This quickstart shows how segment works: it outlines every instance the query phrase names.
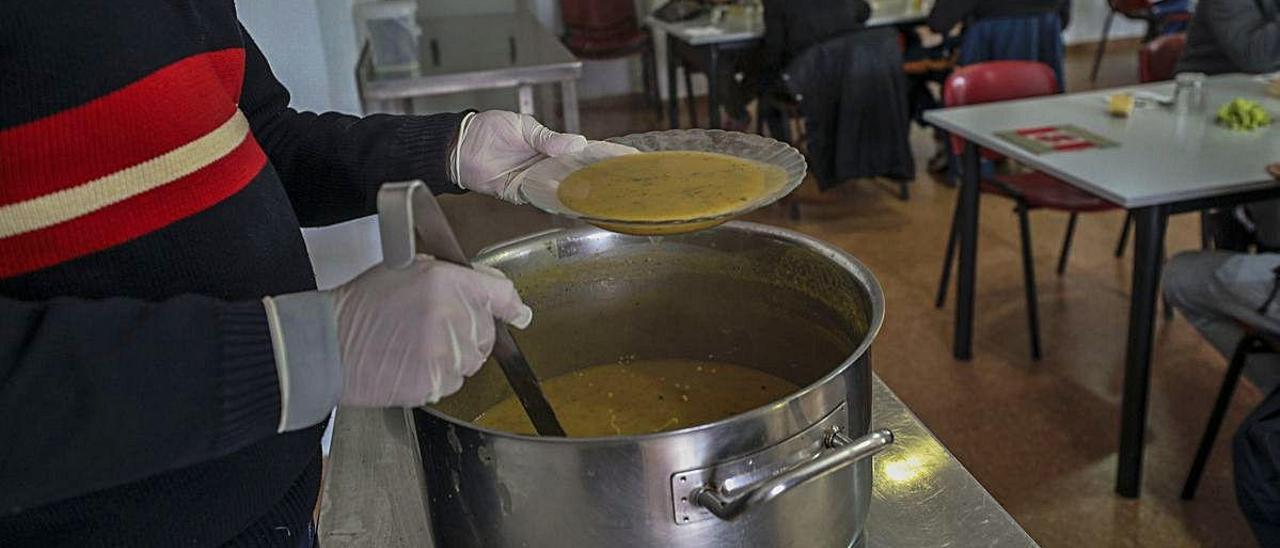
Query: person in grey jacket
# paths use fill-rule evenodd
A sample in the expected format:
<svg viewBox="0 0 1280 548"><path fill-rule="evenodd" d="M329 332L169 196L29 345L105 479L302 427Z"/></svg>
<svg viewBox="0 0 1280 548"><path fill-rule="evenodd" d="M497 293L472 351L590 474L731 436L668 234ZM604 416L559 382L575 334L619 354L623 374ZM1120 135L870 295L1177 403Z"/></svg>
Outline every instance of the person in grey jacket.
<svg viewBox="0 0 1280 548"><path fill-rule="evenodd" d="M1280 0L1201 0L1198 4L1188 31L1186 48L1177 66L1177 72L1199 72L1214 74L1235 72L1260 73L1280 71Z"/></svg>
<svg viewBox="0 0 1280 548"><path fill-rule="evenodd" d="M1280 284L1280 253L1237 253L1217 251L1179 253L1165 266L1163 284L1166 298L1225 357L1230 357L1249 329L1280 337L1280 302L1276 302L1276 292ZM1280 415L1280 356L1273 354L1255 354L1246 364L1243 374L1270 395L1240 426L1233 441L1234 480L1238 502L1260 544L1264 546L1280 546ZM1260 219L1254 227L1261 247L1263 237L1280 234L1280 225L1272 217ZM1274 201L1255 205L1269 205L1276 209Z"/></svg>

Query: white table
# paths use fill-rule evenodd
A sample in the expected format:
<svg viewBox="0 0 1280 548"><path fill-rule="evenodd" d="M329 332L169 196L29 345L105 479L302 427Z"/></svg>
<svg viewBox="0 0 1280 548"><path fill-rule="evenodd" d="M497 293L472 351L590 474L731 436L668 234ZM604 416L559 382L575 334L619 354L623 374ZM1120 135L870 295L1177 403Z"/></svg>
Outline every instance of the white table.
<svg viewBox="0 0 1280 548"><path fill-rule="evenodd" d="M929 122L969 141L962 160L963 174L957 212L961 239L953 354L959 360L969 360L971 349L979 197L977 146L994 150L1127 208L1134 217L1136 234L1122 409L1117 492L1126 497L1137 497L1140 491L1141 465L1151 357L1154 313L1168 215L1280 196L1280 185L1265 172L1266 164L1280 160L1280 125L1250 133L1232 132L1214 123L1217 106L1237 96L1261 102L1273 114L1280 114L1280 100L1266 96L1262 79L1245 75L1223 75L1208 79L1205 111L1181 116L1160 107L1139 109L1128 118L1111 118L1105 112L1106 96L1118 90L1111 90L931 111L924 116ZM1036 155L994 135L1001 131L1069 123L1121 144L1117 147ZM1165 83L1132 88L1170 96L1173 84Z"/></svg>
<svg viewBox="0 0 1280 548"><path fill-rule="evenodd" d="M428 17L417 20L422 31L418 52L418 67L412 70L396 71L379 71L374 68L367 47L361 56L356 71L359 93L367 111L384 102L399 103L399 110L411 114L413 98L492 88L518 88L518 112L534 115L533 85L558 83L560 87L565 131L579 133L576 81L581 75L582 63L567 50L556 37L529 14L521 12L512 14Z"/></svg>
<svg viewBox="0 0 1280 548"><path fill-rule="evenodd" d="M712 25L710 15L679 22L665 22L650 15L646 20L647 25L666 34L666 56L668 83L668 116L671 129L678 127L676 68L682 59L701 66L708 76L709 128L720 128L719 103L716 74L723 54L756 48L763 39L765 31L762 11L757 10L749 14L728 13ZM912 0L870 0L871 14L863 27L872 28L921 24L926 18L932 1Z"/></svg>

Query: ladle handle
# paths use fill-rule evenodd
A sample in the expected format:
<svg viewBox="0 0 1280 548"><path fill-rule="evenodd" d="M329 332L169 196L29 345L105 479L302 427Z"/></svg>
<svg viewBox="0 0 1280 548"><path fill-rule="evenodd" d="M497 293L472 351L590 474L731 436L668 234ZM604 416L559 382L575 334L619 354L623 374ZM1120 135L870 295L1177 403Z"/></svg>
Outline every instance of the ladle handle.
<svg viewBox="0 0 1280 548"><path fill-rule="evenodd" d="M826 439L824 445L833 450L817 458L741 488L739 492L727 496L720 493L712 486L706 485L695 488L688 498L721 519L732 520L750 508L768 503L783 493L879 453L893 443L893 433L881 428L853 441L838 430L831 433Z"/></svg>
<svg viewBox="0 0 1280 548"><path fill-rule="evenodd" d="M386 183L380 188L377 198L380 236L383 254L383 264L389 268L397 269L407 267L413 262L420 238L425 252L440 260L471 268L468 260L438 203L422 181ZM564 437L566 434L541 390L536 377L504 323L495 319L495 339L492 355L500 366L539 435Z"/></svg>

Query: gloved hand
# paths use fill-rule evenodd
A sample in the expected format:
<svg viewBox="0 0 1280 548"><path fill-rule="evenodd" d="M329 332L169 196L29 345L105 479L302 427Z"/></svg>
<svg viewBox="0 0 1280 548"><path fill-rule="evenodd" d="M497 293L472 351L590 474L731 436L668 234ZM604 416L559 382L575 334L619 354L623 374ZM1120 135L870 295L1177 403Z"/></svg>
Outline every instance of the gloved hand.
<svg viewBox="0 0 1280 548"><path fill-rule="evenodd" d="M541 125L532 116L494 110L469 114L463 119L457 142L451 154L451 176L454 182L463 188L502 199L514 203L521 203L517 185L512 183L519 173L543 158L575 153L582 150L588 142L583 136L555 132Z"/></svg>
<svg viewBox="0 0 1280 548"><path fill-rule="evenodd" d="M298 429L322 420L339 400L344 405L374 407L409 407L432 403L458 390L466 377L476 373L487 358L495 341L494 317L520 329L532 321L532 310L523 304L512 283L498 270L484 267L473 270L420 255L408 268L395 270L378 265L334 290L301 293L265 299L272 331L283 396L281 431ZM328 344L319 343L311 333L318 322L328 325Z"/></svg>

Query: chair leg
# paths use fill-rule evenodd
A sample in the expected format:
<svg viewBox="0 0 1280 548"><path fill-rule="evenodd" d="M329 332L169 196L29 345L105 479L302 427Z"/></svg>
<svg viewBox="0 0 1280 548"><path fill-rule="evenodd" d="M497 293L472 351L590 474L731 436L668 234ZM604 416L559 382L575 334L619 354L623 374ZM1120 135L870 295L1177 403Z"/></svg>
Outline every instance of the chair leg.
<svg viewBox="0 0 1280 548"><path fill-rule="evenodd" d="M1245 336L1237 346L1234 352L1213 407L1207 425L1200 442L1194 459L1181 493L1181 499L1188 500L1194 498L1201 477L1216 438L1229 403L1248 357L1255 349L1258 339L1253 336Z"/></svg>
<svg viewBox="0 0 1280 548"><path fill-rule="evenodd" d="M642 79L644 84L644 89L646 97L646 101L650 103L650 107L653 109L658 120L661 120L662 114L662 102L658 87L657 76L657 72L654 47L651 36L648 48L642 51L641 60Z"/></svg>
<svg viewBox="0 0 1280 548"><path fill-rule="evenodd" d="M1132 212L1126 211L1124 223L1122 227L1122 231L1113 255L1117 258L1122 257L1127 246L1132 224Z"/></svg>
<svg viewBox="0 0 1280 548"><path fill-rule="evenodd" d="M1031 244L1031 239L1028 209L1025 204L1019 203L1016 209L1019 219L1024 277L1024 285L1030 335L1030 347L1032 359L1038 361L1041 356L1041 351L1038 314L1038 301Z"/></svg>
<svg viewBox="0 0 1280 548"><path fill-rule="evenodd" d="M1110 10L1105 20L1101 36L1095 55L1090 77L1090 83L1096 82L1101 62L1104 55L1106 43L1108 39L1109 32L1115 16L1115 10Z"/></svg>
<svg viewBox="0 0 1280 548"><path fill-rule="evenodd" d="M1162 290L1160 293L1161 296L1162 314L1164 321L1171 321L1174 317L1174 308L1170 303L1167 295ZM1166 258L1166 245L1162 241L1160 249L1160 254L1158 259L1161 265L1165 264Z"/></svg>
<svg viewBox="0 0 1280 548"><path fill-rule="evenodd" d="M955 247L957 239L957 231L958 217L960 210L959 198L957 195L957 204L954 211L947 242L944 260L944 264L935 298L935 308L942 308L945 304L952 268L954 264L954 259Z"/></svg>
<svg viewBox="0 0 1280 548"><path fill-rule="evenodd" d="M1061 275L1065 272L1078 216L1078 212L1072 212L1069 217L1068 224L1064 238L1057 267L1057 274Z"/></svg>
<svg viewBox="0 0 1280 548"><path fill-rule="evenodd" d="M691 127L695 128L700 127L697 120L697 106L692 83L692 73L688 66L684 66L684 77L686 92L687 107L689 111Z"/></svg>
<svg viewBox="0 0 1280 548"><path fill-rule="evenodd" d="M1210 216L1210 210L1206 209L1202 209L1199 213L1200 219L1200 228L1201 250L1211 250L1213 246L1213 232L1212 219Z"/></svg>
<svg viewBox="0 0 1280 548"><path fill-rule="evenodd" d="M909 185L909 181L904 180L897 183L900 185L899 194L899 198L903 201L909 201L910 197Z"/></svg>

